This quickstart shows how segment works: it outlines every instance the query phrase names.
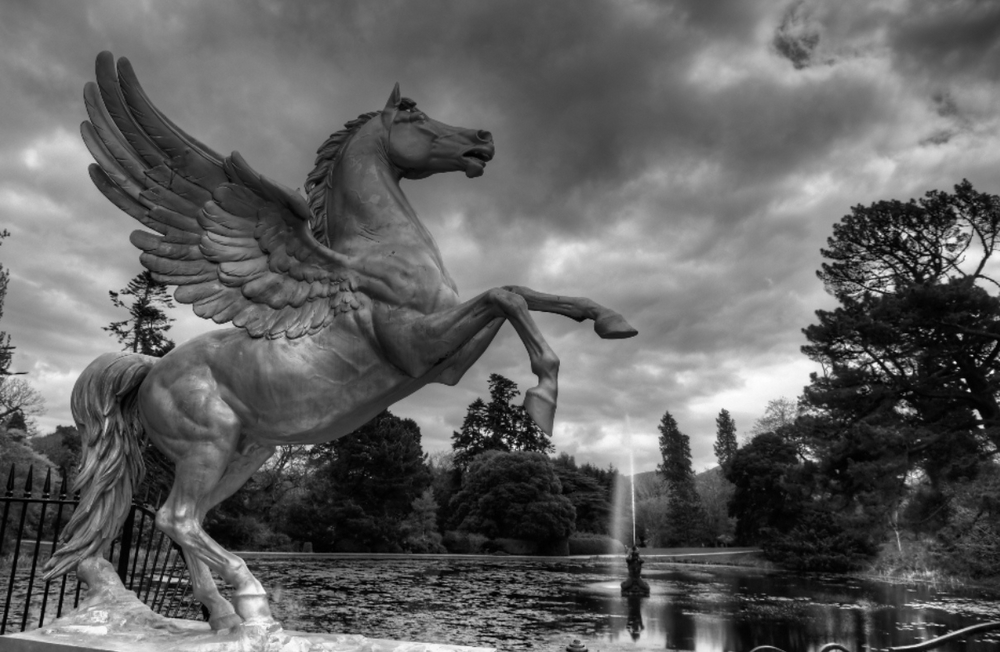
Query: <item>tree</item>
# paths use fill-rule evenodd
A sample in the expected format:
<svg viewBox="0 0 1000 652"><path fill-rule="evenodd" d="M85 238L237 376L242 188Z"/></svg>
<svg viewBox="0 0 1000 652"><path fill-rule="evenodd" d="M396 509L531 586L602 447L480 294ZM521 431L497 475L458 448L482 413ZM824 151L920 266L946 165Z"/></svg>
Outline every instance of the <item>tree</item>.
<svg viewBox="0 0 1000 652"><path fill-rule="evenodd" d="M912 467L920 467L933 482L975 473L975 467L1000 451L1000 298L994 295L999 283L988 274L990 260L1000 237L1000 198L975 191L965 180L951 193L932 191L919 200L877 202L868 207L858 206L836 226L823 254L828 260L817 274L840 304L834 311L817 311L818 323L803 330L809 342L803 353L823 365L823 374L813 374L803 397L812 410L827 420L824 437L849 441L855 424L869 424L869 435L901 437L893 446Z"/></svg>
<svg viewBox="0 0 1000 652"><path fill-rule="evenodd" d="M5 376L10 374L9 368L11 363L12 358L13 348L10 344L10 336L4 331L0 331L0 376ZM2 318L5 299L9 281L9 271L0 264L0 318ZM4 229L0 231L0 245L2 245L4 239L10 236L9 230Z"/></svg>
<svg viewBox="0 0 1000 652"><path fill-rule="evenodd" d="M674 418L669 412L665 412L658 427L660 432L659 443L662 461L657 470L662 476L668 489L667 525L669 529L666 538L666 544L671 546L688 545L702 542L703 537L700 499L696 490L692 467L689 437L680 431Z"/></svg>
<svg viewBox="0 0 1000 652"><path fill-rule="evenodd" d="M319 551L328 550L389 552L400 551L403 538L401 524L411 511L413 502L430 484L431 478L421 446L419 428L414 421L397 417L386 410L354 432L339 439L314 446L310 463L313 471L303 495L289 510L288 532L293 538L312 541Z"/></svg>
<svg viewBox="0 0 1000 652"><path fill-rule="evenodd" d="M716 420L717 428L717 434L716 441L714 445L714 451L720 466L724 468L728 465L738 448L735 423L730 414L726 409L722 409L719 414Z"/></svg>
<svg viewBox="0 0 1000 652"><path fill-rule="evenodd" d="M0 421L7 422L8 427L13 428L23 426L22 430L31 431L32 427L31 417L40 415L45 412L45 405L43 397L23 378L10 375L0 376Z"/></svg>
<svg viewBox="0 0 1000 652"><path fill-rule="evenodd" d="M144 270L130 281L127 287L118 292L110 291L109 295L114 306L127 309L130 315L128 319L112 323L102 329L112 333L124 347L124 350L160 357L175 347L174 343L164 335L174 320L168 316L165 309L174 307L167 286L156 281L148 270ZM135 297L129 306L123 301L122 296Z"/></svg>
<svg viewBox="0 0 1000 652"><path fill-rule="evenodd" d="M471 461L462 479L462 489L452 498L457 529L484 535L490 538L505 537L541 542L546 542L567 537L574 531L575 513L572 503L562 492L561 485L550 460L542 453L521 451L516 452L486 451Z"/></svg>
<svg viewBox="0 0 1000 652"><path fill-rule="evenodd" d="M788 481L795 471L799 463L795 447L774 433L764 433L754 438L738 450L726 473L726 477L734 486L734 493L730 503L729 514L736 519L736 539L744 545L757 545L780 533L789 531L794 525L796 516L801 512L802 497L790 487Z"/></svg>
<svg viewBox="0 0 1000 652"><path fill-rule="evenodd" d="M769 401L762 416L755 421L750 430L750 438L766 433L779 433L782 428L792 425L800 414L800 410L796 402L786 397L781 397Z"/></svg>
<svg viewBox="0 0 1000 652"><path fill-rule="evenodd" d="M576 532L586 532L600 534L607 534L611 526L612 516L612 497L608 487L600 481L604 472L591 466L578 467L574 458L563 452L554 460L553 467L562 488L562 494L570 499L576 514L575 528Z"/></svg>
<svg viewBox="0 0 1000 652"><path fill-rule="evenodd" d="M33 437L29 440L30 446L37 452L53 462L60 470L60 474L70 477L75 473L81 456L81 437L76 427L60 425L52 432L46 435Z"/></svg>
<svg viewBox="0 0 1000 652"><path fill-rule="evenodd" d="M404 538L403 547L410 552L423 554L430 553L443 553L447 551L442 542L442 536L438 530L437 523L437 512L438 506L431 488L428 488L411 503L412 510L409 516L403 521L401 528Z"/></svg>
<svg viewBox="0 0 1000 652"><path fill-rule="evenodd" d="M205 523L206 531L224 546L247 550L260 550L290 548L291 537L287 536L289 505L303 497L303 486L307 481L306 464L308 453L306 446L280 446L276 453L261 466L242 487L208 514Z"/></svg>
<svg viewBox="0 0 1000 652"><path fill-rule="evenodd" d="M489 376L490 401L488 405L479 397L469 406L460 431L453 433L454 464L461 469L465 469L474 457L488 450L511 452L519 451L549 453L555 450L548 437L534 422L523 407L511 404L520 393L515 382L495 373Z"/></svg>

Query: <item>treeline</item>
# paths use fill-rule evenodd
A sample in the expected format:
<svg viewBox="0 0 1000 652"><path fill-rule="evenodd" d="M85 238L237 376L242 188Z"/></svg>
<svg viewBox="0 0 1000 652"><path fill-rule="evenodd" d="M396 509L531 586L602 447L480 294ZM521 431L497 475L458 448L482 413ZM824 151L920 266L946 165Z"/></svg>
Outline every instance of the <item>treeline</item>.
<svg viewBox="0 0 1000 652"><path fill-rule="evenodd" d="M740 544L761 545L767 558L794 569L840 571L865 567L896 573L946 573L977 578L1000 575L1000 469L997 458L1000 441L1000 295L992 258L1000 238L1000 198L976 191L965 180L951 193L935 191L910 202L886 201L856 207L833 228L818 276L839 304L835 310L817 312L818 323L803 329L808 342L802 352L822 366L797 401L774 401L745 444L734 449L721 424L716 449L730 496L726 499L734 540ZM686 441L668 413L661 424L662 474L667 487L666 519L698 538L699 511L719 504L696 500L692 493Z"/></svg>
<svg viewBox="0 0 1000 652"><path fill-rule="evenodd" d="M552 554L620 552L623 548L609 537L614 486L618 484L618 471L575 462L569 455L554 456L550 440L514 402L519 393L514 382L495 374L490 377L490 402L477 399L469 408L461 430L453 434L453 452L431 458L422 450L420 429L415 422L386 411L347 437L310 447L284 447L234 495L208 514L205 529L223 545L231 549L438 553L442 552ZM19 446L18 459L50 462L65 474L73 474L80 456L80 437L75 428L62 426L48 435L30 438L0 438L0 459L13 459ZM152 446L145 450L146 478L136 494L155 506L167 495L171 481L169 464Z"/></svg>

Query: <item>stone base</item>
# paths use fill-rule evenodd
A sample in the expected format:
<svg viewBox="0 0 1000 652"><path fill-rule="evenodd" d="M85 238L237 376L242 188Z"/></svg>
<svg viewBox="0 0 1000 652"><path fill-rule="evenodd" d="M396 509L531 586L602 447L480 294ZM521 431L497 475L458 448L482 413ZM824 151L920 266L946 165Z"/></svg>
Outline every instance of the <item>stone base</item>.
<svg viewBox="0 0 1000 652"><path fill-rule="evenodd" d="M104 633L102 626L79 626L75 629L47 627L38 630L0 637L0 649L4 652L288 652L495 652L494 648L473 647L443 644L406 642L367 638L360 635L314 634L281 630L264 632L241 627L222 633L213 633L206 623L169 619L172 631L112 632Z"/></svg>
<svg viewBox="0 0 1000 652"><path fill-rule="evenodd" d="M621 592L623 596L631 596L648 597L650 594L650 588L648 583L640 577L638 578L632 578L630 577L621 583Z"/></svg>
<svg viewBox="0 0 1000 652"><path fill-rule="evenodd" d="M259 625L245 623L227 630L214 631L204 622L168 618L154 613L131 592L114 580L108 579L108 569L101 567L91 574L96 578L86 601L76 610L37 630L0 637L0 652L187 652L494 652L493 648L485 648L440 644L403 642L368 638L358 635L318 634L285 631L275 622Z"/></svg>

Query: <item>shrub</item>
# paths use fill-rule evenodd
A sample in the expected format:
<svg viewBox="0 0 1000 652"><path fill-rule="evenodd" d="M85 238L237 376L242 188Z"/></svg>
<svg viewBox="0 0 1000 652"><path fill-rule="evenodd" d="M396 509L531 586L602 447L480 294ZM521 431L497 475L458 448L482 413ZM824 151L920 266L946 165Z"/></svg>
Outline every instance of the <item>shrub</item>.
<svg viewBox="0 0 1000 652"><path fill-rule="evenodd" d="M762 547L765 558L791 570L830 572L846 572L859 569L878 554L878 544L873 538L870 523L817 508L812 508L804 511L796 526L785 534L771 534Z"/></svg>
<svg viewBox="0 0 1000 652"><path fill-rule="evenodd" d="M447 531L444 535L442 542L447 551L456 554L482 554L487 552L486 547L489 540L486 536L473 533L458 531Z"/></svg>
<svg viewBox="0 0 1000 652"><path fill-rule="evenodd" d="M595 555L618 554L625 554L625 546L618 540L606 535L584 532L579 532L574 534L570 537L568 542L570 555Z"/></svg>

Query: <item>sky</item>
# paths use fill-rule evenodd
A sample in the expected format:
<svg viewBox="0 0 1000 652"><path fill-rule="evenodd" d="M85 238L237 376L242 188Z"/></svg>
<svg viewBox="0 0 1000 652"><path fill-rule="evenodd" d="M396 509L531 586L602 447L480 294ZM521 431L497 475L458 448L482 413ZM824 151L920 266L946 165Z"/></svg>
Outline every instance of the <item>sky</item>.
<svg viewBox="0 0 1000 652"><path fill-rule="evenodd" d="M695 471L714 466L715 417L726 408L745 434L773 398L796 398L818 367L799 352L816 310L835 307L815 275L833 225L858 204L915 197L968 180L980 191L1000 193L1000 3L969 0L802 0L513 1L327 2L25 0L0 3L0 227L11 231L0 250L10 281L1 325L16 347L13 365L46 398L41 433L72 422L68 396L79 373L99 354L120 348L102 327L125 316L107 297L142 270L127 235L140 225L111 205L90 183L79 125L86 117L82 94L100 50L128 57L151 100L185 130L222 153L238 150L255 169L292 187L302 187L321 142L360 113L381 109L395 82L435 120L492 132L497 151L484 176L440 175L402 185L421 219L434 235L463 299L511 283L562 295L587 296L624 314L640 335L624 341L600 341L588 325L547 314L535 318L562 363L553 445L583 462L629 470L650 471L660 462L657 424L667 410L690 439ZM525 390L535 384L524 348L509 324L457 387L429 386L391 409L419 423L426 452L447 451L471 401L488 395L488 374L503 373ZM179 343L215 327L180 305L170 336Z"/></svg>

